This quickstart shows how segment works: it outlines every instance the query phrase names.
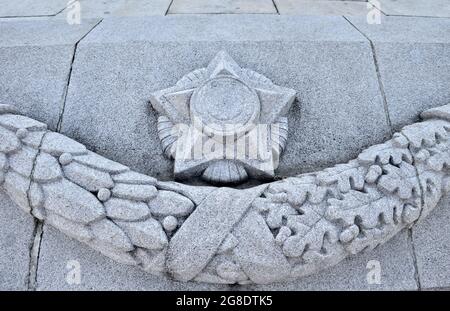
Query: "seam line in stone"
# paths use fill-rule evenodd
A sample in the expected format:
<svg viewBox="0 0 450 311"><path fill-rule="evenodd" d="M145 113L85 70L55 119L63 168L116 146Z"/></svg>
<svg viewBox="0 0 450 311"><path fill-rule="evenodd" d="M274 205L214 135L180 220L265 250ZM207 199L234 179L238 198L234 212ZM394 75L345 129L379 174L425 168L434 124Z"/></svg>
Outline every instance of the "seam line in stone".
<svg viewBox="0 0 450 311"><path fill-rule="evenodd" d="M53 15L51 16L56 16L60 14L65 11L68 7L69 2L66 6L59 11Z"/></svg>
<svg viewBox="0 0 450 311"><path fill-rule="evenodd" d="M373 43L371 39L351 22L346 16L342 17L354 28L365 38L367 39L370 45L371 50L377 77L379 90L381 94L383 101L383 106L385 114L387 124L389 128L390 134L392 136L394 132L393 131L392 124L390 116L389 111L387 100L382 80L377 57L374 44Z"/></svg>
<svg viewBox="0 0 450 311"><path fill-rule="evenodd" d="M376 4L369 0L367 2L367 3L371 3L370 4L384 15L386 16L390 16L388 14L384 12L381 8L381 6L377 6Z"/></svg>
<svg viewBox="0 0 450 311"><path fill-rule="evenodd" d="M412 161L412 165L416 174L416 178L417 180L420 193L420 201L421 207L419 210L419 216L416 221L411 224L411 227L407 228L407 241L409 245L411 252L411 256L413 261L414 273L414 279L418 290L421 290L421 284L419 271L417 262L417 258L414 244L413 237L412 226L414 225L421 219L423 211L425 207L425 191L422 186L418 169L413 153L411 149L411 142L409 138L405 135L399 131L399 134L405 138L409 143L407 148L411 156Z"/></svg>
<svg viewBox="0 0 450 311"><path fill-rule="evenodd" d="M58 13L57 13L53 15L23 15L5 16L0 16L0 19L6 19L10 18L14 19L25 18L36 18L49 17L53 17L60 13L59 11Z"/></svg>
<svg viewBox="0 0 450 311"><path fill-rule="evenodd" d="M450 19L450 17L440 16L435 16L417 15L408 15L390 14L386 14L386 16L393 17L401 17L418 18L429 18L434 19L432 18L439 19Z"/></svg>
<svg viewBox="0 0 450 311"><path fill-rule="evenodd" d="M30 195L31 187L33 181L33 177L36 165L37 160L41 152L41 147L45 137L47 135L48 131L46 131L41 138L39 142L36 154L34 157L32 167L30 174L30 181L26 192L27 202L30 208L30 215L34 217L33 212L32 214L33 210L31 203Z"/></svg>
<svg viewBox="0 0 450 311"><path fill-rule="evenodd" d="M413 263L414 269L414 279L416 283L417 289L420 290L422 289L420 278L419 269L418 270L417 258L414 243L413 237L413 233L412 228L409 228L407 232L407 241L409 242L410 246Z"/></svg>
<svg viewBox="0 0 450 311"><path fill-rule="evenodd" d="M277 14L280 15L280 13L276 4L276 1L274 0L272 0L272 2L276 11Z"/></svg>
<svg viewBox="0 0 450 311"><path fill-rule="evenodd" d="M4 16L0 16L0 18L22 18L45 17L54 17L58 15L64 11L67 7L67 5L55 13L51 14L47 14L29 15L20 15Z"/></svg>
<svg viewBox="0 0 450 311"><path fill-rule="evenodd" d="M414 225L421 219L423 210L424 210L425 206L425 190L422 185L421 183L420 176L417 165L416 166L416 161L414 157L413 152L411 149L411 142L409 138L401 132L397 132L402 136L409 142L408 146L408 150L411 156L412 161L412 165L414 169L416 176L420 193L420 201L421 207L419 211L419 217L411 224Z"/></svg>
<svg viewBox="0 0 450 311"><path fill-rule="evenodd" d="M30 291L35 291L37 287L37 274L39 262L40 251L43 232L43 222L35 218L34 221L34 225L35 227L33 233L34 237L31 244L29 257L30 256L28 276L28 280L27 289Z"/></svg>
<svg viewBox="0 0 450 311"><path fill-rule="evenodd" d="M43 143L44 139L48 132L47 130L41 138L38 146L36 155L34 158L32 168L30 175L30 180L26 194L29 207L30 207L30 215L34 218L33 238L29 250L29 265L28 269L27 290L36 290L37 270L39 257L43 223L39 220L33 215L33 208L31 202L30 196L31 186L33 182L33 177L36 165L37 160L41 152L41 147Z"/></svg>
<svg viewBox="0 0 450 311"><path fill-rule="evenodd" d="M62 127L63 118L65 110L66 102L70 85L73 68L73 66L76 56L78 45L83 39L103 21L103 19L100 19L96 24L77 41L74 46L73 53L70 65L69 70L67 81L62 98L62 104L61 111L56 127L56 132L60 132L60 131Z"/></svg>
<svg viewBox="0 0 450 311"><path fill-rule="evenodd" d="M170 4L169 2L169 5L166 10L164 16L167 16L169 13L170 8L172 5L174 0L171 0Z"/></svg>

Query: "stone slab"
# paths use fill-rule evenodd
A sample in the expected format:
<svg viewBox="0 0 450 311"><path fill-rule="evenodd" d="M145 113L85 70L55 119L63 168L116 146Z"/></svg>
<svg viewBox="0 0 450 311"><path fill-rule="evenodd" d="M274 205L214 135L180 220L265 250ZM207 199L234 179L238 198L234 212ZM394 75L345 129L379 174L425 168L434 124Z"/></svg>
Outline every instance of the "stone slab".
<svg viewBox="0 0 450 311"><path fill-rule="evenodd" d="M396 130L418 120L418 114L426 109L450 103L450 95L449 91L450 85L450 19L413 18L407 17L383 17L381 25L369 25L364 18L348 18L356 27L369 37L374 44L381 77L386 95L389 112L392 123Z"/></svg>
<svg viewBox="0 0 450 311"><path fill-rule="evenodd" d="M344 1L336 0L338 1L322 0L275 0L275 3L280 14L301 15L335 15L358 16L366 16L373 7L371 6L367 7L367 2L353 1Z"/></svg>
<svg viewBox="0 0 450 311"><path fill-rule="evenodd" d="M243 290L272 290L276 291L293 290L299 291L304 290L327 290L325 291L336 290L415 290L418 288L416 283L414 265L411 246L408 240L408 233L403 231L391 240L373 250L350 257L341 262L337 265L319 273L293 282L277 283L266 285L261 285L243 286L238 289ZM380 284L367 283L368 273L374 270L376 266L371 261L378 261L381 272Z"/></svg>
<svg viewBox="0 0 450 311"><path fill-rule="evenodd" d="M379 91L369 43L363 36L341 17L304 17L257 15L199 15L194 19L184 16L157 17L129 20L109 18L105 20L80 43L74 64L61 132L76 139L101 154L141 172L161 179L172 179L172 162L164 158L157 135L155 112L148 103L151 92L171 86L185 74L197 68L204 67L221 50L226 50L240 66L250 68L272 79L275 84L298 90L299 102L295 102L289 115L290 129L287 148L282 157L279 171L279 175L291 175L348 160L356 156L363 148L382 141L388 138L388 129Z"/></svg>
<svg viewBox="0 0 450 311"><path fill-rule="evenodd" d="M99 21L99 19L89 19L79 25L70 25L63 20L55 19L43 18L41 19L28 20L16 19L6 19L7 21L0 20L0 47L16 47L39 46L72 45L72 46L90 31Z"/></svg>
<svg viewBox="0 0 450 311"><path fill-rule="evenodd" d="M140 16L165 15L172 0L111 0L107 1L101 0L79 0L80 6L80 17L82 22L86 19L101 17L104 18L112 16L128 16L126 17ZM71 13L70 7L67 7L64 11L59 14L58 17L66 16Z"/></svg>
<svg viewBox="0 0 450 311"><path fill-rule="evenodd" d="M426 1L420 0L368 0L372 3L378 7L383 12L388 15L418 16L439 17L450 17L450 2L447 0L428 0Z"/></svg>
<svg viewBox="0 0 450 311"><path fill-rule="evenodd" d="M433 44L441 44L450 43L450 31L449 27L450 23L449 19L411 17L395 17L383 16L381 20L381 24L368 24L366 19L361 17L349 17L350 22L353 24L370 39L373 43L395 43L402 44L406 43Z"/></svg>
<svg viewBox="0 0 450 311"><path fill-rule="evenodd" d="M22 0L18 1L4 0L0 0L0 17L12 17L31 16L54 15L62 11L66 6L69 0L43 0L39 1L33 0Z"/></svg>
<svg viewBox="0 0 450 311"><path fill-rule="evenodd" d="M186 283L173 281L165 277L152 275L141 270L136 267L120 264L108 258L93 250L88 246L67 237L57 230L45 225L41 247L38 269L37 290L150 290L157 290L161 291L174 290L227 290L229 287L218 285L205 284L190 282ZM77 266L76 262L79 263L81 274L80 285L66 280L74 280L69 273Z"/></svg>
<svg viewBox="0 0 450 311"><path fill-rule="evenodd" d="M28 285L28 281L30 258L30 248L33 242L34 237L33 233L34 229L34 222L32 217L24 212L8 197L3 190L0 190L0 247L1 251L0 256L0 290L26 290Z"/></svg>
<svg viewBox="0 0 450 311"><path fill-rule="evenodd" d="M17 106L21 112L40 121L47 123L51 129L55 129L63 106L63 98L68 79L75 43L80 40L99 20L90 20L80 25L68 25L65 21L59 20L17 21L0 22L0 102Z"/></svg>
<svg viewBox="0 0 450 311"><path fill-rule="evenodd" d="M153 276L133 267L117 263L109 259L85 245L67 237L57 230L45 225L39 260L37 290L230 290L357 290L417 290L417 286L411 247L408 240L408 233L404 231L385 244L372 251L349 258L335 266L320 273L297 281L256 286L234 286L218 285L190 282L186 283L174 281L162 276ZM381 271L381 284L368 284L367 275L372 268L368 269L367 266L370 260L375 260L380 263ZM70 284L67 280L70 271L73 271L73 261L79 262L81 271L81 284Z"/></svg>
<svg viewBox="0 0 450 311"><path fill-rule="evenodd" d="M422 289L429 289L450 286L450 249L449 236L450 228L450 196L446 196L429 216L413 228L413 239L420 281Z"/></svg>
<svg viewBox="0 0 450 311"><path fill-rule="evenodd" d="M200 14L195 16L177 15L163 17L159 16L128 18L111 18L103 20L101 24L84 39L81 45L90 44L108 43L113 44L136 42L201 42L234 41L239 42L248 41L252 42L267 41L282 41L291 42L303 41L362 42L364 38L340 17L296 16L285 16L249 14L235 15L231 14L205 15Z"/></svg>
<svg viewBox="0 0 450 311"><path fill-rule="evenodd" d="M83 48L80 54L84 62L85 61L95 59L95 49L100 49L100 56L106 56L105 62L94 63L94 70L101 67L101 65L106 66L107 61L115 60L118 62L111 62L115 65L118 64L118 68L112 69L108 79L103 80L102 83L109 83L109 78L114 76L118 80L123 80L123 90L127 91L137 85L143 88L148 83L158 79L159 78L150 76L160 74L166 69L173 70L164 78L170 82L174 79L179 78L179 69L188 69L190 60L196 63L191 67L195 68L199 64L207 63L210 59L207 57L216 54L207 50L204 53L202 48L207 48L211 43L212 49L217 50L221 48L230 48L232 53L238 55L238 61L242 61L244 65L258 69L271 77L271 74L275 76L274 80L290 83L290 85L303 86L307 88L312 81L314 87L323 88L330 83L328 79L337 78L341 79L343 65L337 65L331 62L322 62L328 58L340 59L345 52L351 52L349 57L344 59L344 63L348 65L355 55L363 54L355 61L370 59L367 43L356 31L345 34L341 34L341 41L336 40L330 42L323 38L327 38L327 34L318 33L318 41L302 41L301 36L309 37L313 37L313 32L317 31L316 24L303 33L299 32L297 40L292 34L285 35L291 38L285 43L277 43L274 45L270 41L276 41L277 35L270 35L262 34L251 42L238 41L222 42L217 42L216 34L207 34L199 39L192 38L180 43L173 42L173 32L168 31L168 36L164 39L160 41L149 41L144 37L152 35L144 34L140 35L140 42L130 44L130 38L120 38L120 36L133 29L134 25L130 25L124 32L119 32L119 36L108 42L109 39L102 38L103 42L99 43L94 40L85 45L81 44ZM45 240L45 234L51 230L46 228L41 256L41 260L45 260L39 268L39 275L38 282L40 279L42 286L39 288L46 289L59 289L63 288L72 289L64 280L68 270L66 267L67 262L71 259L72 255L53 263L55 253L62 258L66 254L74 254L75 259L80 258L85 258L81 266L82 268L86 266L90 269L94 266L95 267L86 274L88 281L83 285L79 285L80 289L109 289L114 288L123 289L123 280L129 280L129 284L124 287L134 289L166 289L181 286L181 289L185 289L184 284L170 282L165 279L145 275L139 270L116 264L95 252L91 250L86 246L75 242L79 246L73 246L74 251L69 245L67 250L65 245L70 244L71 239L61 238L62 239L55 238L51 241ZM363 283L367 274L367 270L365 266L368 260L373 259L371 254L370 259L362 256L365 261L358 264L359 256L343 263L346 268L335 267L337 272L325 272L317 276L313 276L302 281L308 283L301 283L295 282L284 285L280 285L280 289L289 288L293 289L298 288L328 288L336 289L345 286L352 288L364 288ZM411 264L411 260L401 261L405 258L411 258L406 255L412 250L404 245L406 239L403 235L394 239L395 242L390 242L379 249L384 249L393 243L396 246L391 246L395 251L390 250L386 251L387 255L383 253L380 258L388 258L388 262L386 270L388 280L377 288L379 289L389 288L408 289L415 289L416 285L411 280ZM344 122L346 127L353 117L352 115L346 119L336 111L339 107L330 108L328 117L324 119L320 109L328 106L325 103L319 102L317 110L306 110L307 114L304 110L296 113L309 122L310 130L305 133L299 132L293 136L310 135L316 135L313 130L315 130L314 126L325 126L321 122L330 127L329 130L335 128L339 131L343 131L338 122ZM295 71L287 69L279 72L280 68L289 68L291 59L283 60L287 56L294 56L299 58L294 63L299 73L303 73L305 68L315 73L313 74L308 74L304 80L289 82L296 78ZM329 52L325 53L324 58L321 58L315 54L309 58L303 55L303 53L309 53L315 49L313 48L325 50L332 48L336 48L338 52L334 54ZM168 56L175 56L172 60L162 64L162 69L159 68L160 65L159 60L164 59L164 51L167 55L167 50L164 50L165 46L177 49ZM135 56L137 58L130 58L138 63L132 65L135 72L124 78L121 74L130 65L128 55ZM371 117L370 113L368 116L366 109L371 106L366 105L362 109L358 123L366 123ZM92 89L85 93L81 94L81 103L87 105L83 108L91 112L92 101L87 100L83 102L83 95L91 96ZM276 61L267 61L270 49L273 46L277 48L275 53ZM300 102L303 105L312 105L318 101L318 99L306 97L308 100ZM104 72L100 72L97 76L86 67L81 69L89 73L91 78L100 78ZM215 289L216 287L203 287L203 285L194 284L192 288L207 289ZM308 94L320 91L316 90L306 90L300 89L300 94ZM355 133L361 134L366 128L353 128ZM185 58L189 51L196 53L195 57ZM261 43L257 40L266 36L272 38ZM131 54L126 54L129 48L136 48L137 51ZM282 49L295 50L290 54L283 54ZM309 60L310 64L303 67L301 65L303 60ZM338 98L347 95L348 89L341 94L335 95ZM337 115L336 123L329 123L334 115ZM263 54L255 57L256 51L260 48ZM377 259L381 262L383 271L385 271L384 259ZM136 127L137 135L142 135L142 129ZM324 281L328 278L336 277L338 281ZM133 149L124 151L134 157ZM325 83L319 84L318 80L325 77ZM317 141L323 134L315 136L313 142ZM346 49L341 46L345 44L353 47ZM104 51L107 49L113 50L111 55ZM80 127L76 133L82 133L84 129ZM127 115L130 111L122 110L123 115ZM71 103L74 105L78 104L78 98ZM123 58L119 57L121 52L127 55ZM295 125L304 120L299 118L297 123L290 123ZM417 41L420 43L419 39L413 37L412 42ZM336 87L331 87L329 92L334 92ZM347 101L341 100L343 106L347 105ZM364 276L356 279L354 276L360 274ZM152 62L150 67L146 61L150 59ZM350 136L349 132L344 132L343 136ZM353 146L343 146L343 148L357 148ZM201 40L210 36L206 43ZM111 121L109 131L115 124ZM283 67L278 67L277 62L281 62ZM147 66L143 70L138 68L143 65ZM144 81L137 83L136 80L142 79L142 75ZM146 95L146 92L141 91L136 94L142 94ZM380 125L373 122L375 129ZM101 284L98 284L97 278L101 278ZM100 92L97 97L103 100ZM336 22L343 29L348 26L343 26ZM142 103L146 105L145 100L143 96ZM0 202L6 202L0 196ZM87 82L83 82L86 86L90 86ZM347 111L349 115L355 111ZM90 130L95 133L94 126ZM330 286L326 282L337 285ZM331 97L326 97L327 100L331 101ZM155 44L154 50L150 45ZM243 34L241 38L246 36L249 34ZM85 255L87 251L93 253ZM155 67L159 70L152 71ZM101 31L99 37L103 37ZM317 71L317 77L313 76ZM119 130L114 134L120 134ZM315 117L308 121L311 116ZM331 72L330 76L325 75ZM314 160L317 161L317 154ZM163 51L158 52L158 48ZM155 52L156 56L151 56ZM313 63L313 59L318 60ZM287 74L287 78L282 76ZM391 268L396 272L391 272ZM188 64L184 65L185 60ZM79 94L75 91L74 95ZM98 127L100 122L95 125ZM131 76L132 80L128 80ZM68 122L72 119L68 118ZM399 243L396 239L400 239ZM315 279L317 283L313 283ZM370 63L368 60L366 64ZM322 66L326 68L319 68ZM355 105L351 107L354 109ZM343 86L344 82L340 85Z"/></svg>
<svg viewBox="0 0 450 311"><path fill-rule="evenodd" d="M222 14L253 13L271 13L276 14L277 12L272 0L188 0L190 1L182 0L173 0L168 13L171 14Z"/></svg>

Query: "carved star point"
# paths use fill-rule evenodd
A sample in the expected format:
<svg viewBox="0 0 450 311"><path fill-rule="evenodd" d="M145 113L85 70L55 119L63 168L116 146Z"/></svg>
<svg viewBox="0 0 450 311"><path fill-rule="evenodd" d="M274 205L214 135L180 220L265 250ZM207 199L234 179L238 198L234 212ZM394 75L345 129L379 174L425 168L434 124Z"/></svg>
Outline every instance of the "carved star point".
<svg viewBox="0 0 450 311"><path fill-rule="evenodd" d="M278 122L287 113L293 102L296 94L294 90L276 85L271 80L260 74L248 69L241 68L226 51L219 51L207 67L196 70L184 76L175 86L153 93L151 99L152 105L160 114L164 115L174 124L192 124L195 120L199 101L195 101L195 108L191 107L192 100L200 96L198 90L202 89L212 81L216 80L220 82L227 78L232 78L233 83L242 85L234 90L250 89L255 95L252 99L248 98L249 101L245 111L249 115L248 124L263 124L270 125ZM175 171L182 171L186 173L204 170L212 161L205 159L198 159L194 161L182 161L175 156ZM257 171L263 176L263 172L257 166L266 162L246 159L232 159L250 171ZM269 166L266 171L269 175L273 175L274 167ZM222 90L223 100L229 100L226 90ZM273 159L272 151L267 151L270 153L269 160L272 164ZM230 119L230 124L236 123L236 119ZM251 130L252 126L246 126L245 131ZM182 153L177 147L177 154ZM257 109L253 114L251 109ZM235 133L239 136L245 133ZM218 107L221 102L218 98ZM225 83L220 85L220 87L224 87ZM207 128L207 124L202 124ZM274 149L278 150L278 145ZM279 153L273 152L277 156Z"/></svg>

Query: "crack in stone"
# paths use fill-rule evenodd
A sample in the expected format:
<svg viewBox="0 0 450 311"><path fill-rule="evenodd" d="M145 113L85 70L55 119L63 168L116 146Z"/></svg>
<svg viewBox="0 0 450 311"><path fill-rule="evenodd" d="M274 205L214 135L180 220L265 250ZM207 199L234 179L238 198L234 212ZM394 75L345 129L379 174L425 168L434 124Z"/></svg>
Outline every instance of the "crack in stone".
<svg viewBox="0 0 450 311"><path fill-rule="evenodd" d="M81 41L99 25L103 20L104 19L101 19L85 34L75 43L74 48L74 49L71 61L68 75L67 82L65 86L62 98L62 107L61 111L56 127L56 132L60 132L62 127L63 118L65 110L66 102L69 88L71 80L73 68L73 66L76 56L78 45Z"/></svg>
<svg viewBox="0 0 450 311"><path fill-rule="evenodd" d="M32 182L33 182L32 179L33 178L37 160L41 152L41 147L45 137L47 135L48 131L44 133L39 142L37 149L38 150L34 158L30 175L30 180L26 194L28 202L28 204L30 207L30 215L34 217L33 212L33 208L31 202L30 194Z"/></svg>
<svg viewBox="0 0 450 311"><path fill-rule="evenodd" d="M379 89L380 92L383 100L383 106L386 118L386 122L387 122L389 129L391 137L392 136L394 132L392 126L387 100L382 80L378 62L377 55L375 49L375 47L371 39L351 22L347 17L343 16L344 19L363 36L363 37L367 39L370 45L372 53L373 60L377 76L378 83Z"/></svg>
<svg viewBox="0 0 450 311"><path fill-rule="evenodd" d="M170 8L172 5L174 0L171 0L171 1L168 7L167 8L166 12L165 12L164 16L168 15Z"/></svg>
<svg viewBox="0 0 450 311"><path fill-rule="evenodd" d="M424 190L420 181L420 176L413 153L411 149L411 143L410 139L400 132L398 133L403 137L409 142L408 146L408 150L411 155L412 163L412 167L413 165L415 171L418 184L420 193L421 207L419 211L419 217L411 225L407 230L407 242L411 250L411 256L413 261L414 271L414 279L418 290L421 290L421 285L420 276L417 263L417 259L414 245L412 228L411 227L415 225L421 218L425 203L425 194Z"/></svg>
<svg viewBox="0 0 450 311"><path fill-rule="evenodd" d="M389 15L382 10L380 5L377 6L377 5L369 0L367 1L371 6L372 4L372 7L377 9L379 11L385 16L387 16Z"/></svg>
<svg viewBox="0 0 450 311"><path fill-rule="evenodd" d="M408 142L408 150L411 156L412 161L411 165L413 166L416 176L419 188L420 194L420 201L421 207L419 211L419 217L410 225L412 226L416 224L421 218L425 205L425 190L422 185L421 183L420 176L417 165L416 166L416 161L414 157L413 152L411 149L411 140L401 132L398 132L398 134L405 138Z"/></svg>
<svg viewBox="0 0 450 311"><path fill-rule="evenodd" d="M68 7L68 5L67 5L59 11L53 15L51 16L56 16L60 14L65 11Z"/></svg>
<svg viewBox="0 0 450 311"><path fill-rule="evenodd" d="M413 237L413 233L412 228L409 228L407 232L408 232L407 236L407 240L409 244L411 251L411 255L413 260L414 272L414 279L416 283L418 290L422 290L419 271L417 262L417 258L415 249Z"/></svg>
<svg viewBox="0 0 450 311"><path fill-rule="evenodd" d="M272 2L276 11L277 14L280 15L280 13L275 1L276 0L272 0Z"/></svg>
<svg viewBox="0 0 450 311"><path fill-rule="evenodd" d="M30 259L29 264L28 278L27 289L30 291L35 291L37 286L37 275L39 260L41 244L43 233L43 227L44 223L35 218L34 225L35 226L33 234L34 238L33 239L30 247L29 254Z"/></svg>
<svg viewBox="0 0 450 311"><path fill-rule="evenodd" d="M416 177L418 180L419 189L421 193L420 200L421 198L421 207L422 207L419 212L419 217L414 221L412 225L414 225L422 218L422 214L425 206L425 190L422 185L420 181L420 176L418 170L418 169L415 165L414 161L415 161L413 157L413 166L415 170L416 174Z"/></svg>
<svg viewBox="0 0 450 311"><path fill-rule="evenodd" d="M416 161L412 155L412 164L414 168L416 173L416 177L418 180L419 189L421 193L421 208L419 211L419 217L411 225L407 230L408 234L407 236L407 240L411 250L411 256L413 260L414 272L414 277L418 290L422 290L422 285L421 283L419 270L417 260L416 252L414 244L413 231L413 226L417 224L417 222L421 220L422 216L425 206L425 197L426 189L422 185L420 180L420 176L417 165L416 166ZM411 144L411 140L400 132L401 135L407 139L409 143L408 148L409 152L413 155Z"/></svg>
<svg viewBox="0 0 450 311"><path fill-rule="evenodd" d="M29 267L27 285L28 290L36 290L37 272L42 234L43 222L37 219L33 214L33 208L31 202L30 194L32 182L32 177L33 177L37 160L41 152L41 147L45 137L48 132L47 130L41 138L37 149L38 151L35 156L33 162L32 169L30 175L30 180L26 194L29 207L30 205L30 215L34 218L33 239L30 246L29 251Z"/></svg>

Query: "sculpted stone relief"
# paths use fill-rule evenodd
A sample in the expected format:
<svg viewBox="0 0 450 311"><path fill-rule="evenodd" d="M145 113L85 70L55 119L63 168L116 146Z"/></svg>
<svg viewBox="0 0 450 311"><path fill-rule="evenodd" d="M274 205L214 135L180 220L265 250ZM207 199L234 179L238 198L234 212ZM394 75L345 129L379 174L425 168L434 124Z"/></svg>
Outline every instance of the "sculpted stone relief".
<svg viewBox="0 0 450 311"><path fill-rule="evenodd" d="M158 131L164 153L175 160L174 176L183 180L200 174L204 180L216 184L230 184L243 182L249 177L260 179L274 177L274 172L278 165L279 157L286 143L288 124L286 114L295 98L295 91L275 85L266 77L248 69L240 68L230 56L222 51L211 61L208 67L195 70L187 74L172 87L152 94L151 104L160 114L158 121Z"/></svg>
<svg viewBox="0 0 450 311"><path fill-rule="evenodd" d="M336 264L347 256L372 248L388 240L401 230L411 226L429 214L444 194L450 190L449 168L450 162L450 105L427 110L421 116L425 121L407 126L387 142L367 148L354 160L317 172L300 175L242 190L227 187L191 186L180 183L159 181L87 150L85 146L63 135L48 130L45 124L21 115L12 106L0 105L0 185L16 204L26 212L121 263L137 266L147 272L164 275L180 280L231 284L268 283L293 279L308 275ZM173 88L155 93L152 103L161 114L159 125L163 150L177 162L185 147L169 128L178 122L190 125L194 116L201 116L202 122L196 125L206 129L200 136L244 136L259 123L279 124L293 100L293 91L273 85L269 80L249 70L241 69L225 54L221 53L208 67L187 75ZM255 161L228 157L214 160L207 159L175 165L175 174L202 175L206 180L218 183L242 182L246 177L260 177L261 166ZM263 161L272 173L276 166L273 157L279 155L283 147L269 144L271 157ZM229 131L225 125L231 120L242 120L242 125ZM222 94L227 88L240 93L229 97ZM223 96L218 109L212 104L217 96ZM227 104L235 105L238 114L224 108ZM219 169L208 169L223 161ZM225 164L230 172L223 174Z"/></svg>

